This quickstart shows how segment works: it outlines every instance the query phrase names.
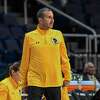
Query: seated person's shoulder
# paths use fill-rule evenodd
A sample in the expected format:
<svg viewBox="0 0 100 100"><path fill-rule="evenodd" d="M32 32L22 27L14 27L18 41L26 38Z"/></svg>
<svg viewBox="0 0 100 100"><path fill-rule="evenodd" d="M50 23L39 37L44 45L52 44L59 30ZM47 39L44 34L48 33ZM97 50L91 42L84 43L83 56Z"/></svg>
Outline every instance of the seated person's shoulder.
<svg viewBox="0 0 100 100"><path fill-rule="evenodd" d="M1 81L0 82L0 90L3 89L3 90L7 90L7 85L8 81L7 83L8 78L5 79Z"/></svg>
<svg viewBox="0 0 100 100"><path fill-rule="evenodd" d="M6 85L0 82L0 94L1 96L2 92L8 92L8 89Z"/></svg>

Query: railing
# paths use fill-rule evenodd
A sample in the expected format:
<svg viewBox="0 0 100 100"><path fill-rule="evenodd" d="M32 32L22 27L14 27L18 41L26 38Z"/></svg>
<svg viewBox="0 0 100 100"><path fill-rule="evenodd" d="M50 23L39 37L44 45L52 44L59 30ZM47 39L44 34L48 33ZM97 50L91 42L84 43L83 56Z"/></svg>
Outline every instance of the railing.
<svg viewBox="0 0 100 100"><path fill-rule="evenodd" d="M42 0L37 0L38 2L46 6L47 7L51 8L52 9L58 13L59 14L65 17L79 25L85 28L93 33L93 35L91 35L89 43L90 41L91 43L91 39L94 39L94 44L95 48L94 46L95 50L95 55L97 52L97 40L96 31L92 28L79 21L65 13L58 9L54 7ZM27 24L28 24L27 10L27 1L29 0L24 0L24 23ZM7 14L7 0L4 0L4 13ZM90 54L91 52L91 46L90 44L89 48Z"/></svg>
<svg viewBox="0 0 100 100"><path fill-rule="evenodd" d="M70 33L70 35L66 34L65 33L65 38L66 36L69 37L78 37L76 36L80 37L78 36L82 37L86 37L86 50L85 48L86 52L85 50L86 54L80 54L79 57L84 56L86 57L86 61L90 60L92 59L88 59L92 56L94 56L95 59L94 60L95 65L97 65L97 50L98 52L97 47L97 38L100 37L96 35L96 31L90 27L86 25L72 17L67 14L52 6L45 2L46 1L41 0L37 0L38 2L46 6L47 7L48 7L55 11L59 14L65 17L79 25L85 28L94 34L90 35L83 36L79 34L78 35L74 34L71 35ZM29 0L24 0L24 23L27 24L28 24L27 9L27 1ZM7 0L4 0L4 13L7 14L8 13L7 8L8 10L7 5ZM94 50L94 55L92 55L92 40L94 40L94 48L95 52ZM75 56L78 56L78 54L75 54Z"/></svg>
<svg viewBox="0 0 100 100"><path fill-rule="evenodd" d="M53 10L59 14L74 22L79 25L92 32L93 34L93 35L95 42L94 41L95 45L95 53L97 53L97 44L96 31L94 29L87 25L83 23L72 17L58 9L54 7L42 0L37 0L38 2L46 6L47 7L51 8Z"/></svg>
<svg viewBox="0 0 100 100"><path fill-rule="evenodd" d="M89 42L89 53L91 56L91 47L92 43L91 45L91 40L94 39L94 44L95 52L94 50L95 54L95 66L97 64L96 60L97 61L96 53L97 55L97 38L96 31L92 28L79 21L65 13L58 9L54 7L42 0L37 0L38 2L46 6L47 7L51 8L53 10L59 14L74 22L79 25L83 27L93 33L94 34L90 35L89 40L90 44ZM74 33L74 35L75 35L75 34Z"/></svg>
<svg viewBox="0 0 100 100"><path fill-rule="evenodd" d="M69 51L69 55L74 57L75 59L74 58L75 62L75 66L74 64L75 68L75 69L79 69L80 67L80 70L83 66L84 68L84 64L89 61L93 62L95 65L97 70L97 74L100 74L99 70L100 72L99 64L100 66L100 61L99 63L100 59L100 54L95 53L97 54L93 53L92 55L93 50L92 49L93 44L92 46L92 38L93 36L92 35L82 34L64 34L65 39L66 38L70 38L70 37L74 38L78 38L78 36L81 40L81 38L85 38L85 41L81 43L85 43L85 46L83 54L82 52L79 52L77 53ZM97 35L96 37L99 41L100 35Z"/></svg>
<svg viewBox="0 0 100 100"><path fill-rule="evenodd" d="M8 9L7 6L8 8L7 4L7 0L4 0L4 14L7 14L8 13Z"/></svg>
<svg viewBox="0 0 100 100"><path fill-rule="evenodd" d="M85 38L85 41L83 43L85 43L85 48L84 48L84 52L78 52L76 53L76 52L71 52L70 50L69 53L70 56L75 57L74 61L75 60L75 65L74 66L75 66L75 69L77 69L78 66L81 66L78 68L83 67L83 64L84 62L88 62L89 61L89 46L90 44L89 44L89 36L87 34L64 34L64 36L65 38L80 38L81 39L81 38ZM76 51L79 50L78 48ZM83 61L83 58L85 61ZM71 48L70 46L69 48ZM71 44L68 42L68 43ZM81 61L81 62L80 62ZM80 62L80 63L79 62Z"/></svg>
<svg viewBox="0 0 100 100"><path fill-rule="evenodd" d="M28 24L27 11L27 1L29 0L25 0L24 3L24 23L27 24Z"/></svg>

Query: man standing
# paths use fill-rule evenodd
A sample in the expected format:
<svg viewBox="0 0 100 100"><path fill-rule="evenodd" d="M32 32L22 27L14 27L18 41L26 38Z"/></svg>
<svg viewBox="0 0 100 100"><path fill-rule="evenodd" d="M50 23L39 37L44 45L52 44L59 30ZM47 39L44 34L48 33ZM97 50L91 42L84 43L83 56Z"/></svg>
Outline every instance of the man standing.
<svg viewBox="0 0 100 100"><path fill-rule="evenodd" d="M68 85L68 84L71 79L71 71L70 66L69 59L66 53L67 52L66 49L63 37L61 32L57 30L51 29L53 28L54 20L54 16L52 10L48 8L41 8L37 13L38 24L36 30L29 32L25 35L22 58L21 65L20 69L23 86L23 88L27 87L28 91L28 100L41 100L42 95L44 94L47 100L61 100L61 86L65 86ZM63 79L62 74L63 72L64 77L64 81Z"/></svg>

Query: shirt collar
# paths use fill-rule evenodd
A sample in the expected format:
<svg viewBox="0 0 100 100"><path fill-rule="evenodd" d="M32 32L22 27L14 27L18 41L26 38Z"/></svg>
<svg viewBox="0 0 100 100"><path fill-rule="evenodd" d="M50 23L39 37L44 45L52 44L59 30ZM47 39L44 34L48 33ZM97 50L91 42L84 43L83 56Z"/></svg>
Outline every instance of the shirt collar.
<svg viewBox="0 0 100 100"><path fill-rule="evenodd" d="M50 29L46 30L40 29L38 25L37 28L37 29L40 34L43 35L47 34Z"/></svg>
<svg viewBox="0 0 100 100"><path fill-rule="evenodd" d="M16 88L18 87L18 83L10 76L10 78L9 78L13 86Z"/></svg>

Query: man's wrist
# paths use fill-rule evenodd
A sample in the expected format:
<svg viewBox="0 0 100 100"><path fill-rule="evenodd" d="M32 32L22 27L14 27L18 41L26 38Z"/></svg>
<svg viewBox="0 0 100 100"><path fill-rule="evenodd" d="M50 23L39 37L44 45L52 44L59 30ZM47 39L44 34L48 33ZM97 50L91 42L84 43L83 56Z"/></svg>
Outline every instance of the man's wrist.
<svg viewBox="0 0 100 100"><path fill-rule="evenodd" d="M63 83L63 87L68 86L70 83L70 81L66 80L64 80Z"/></svg>

